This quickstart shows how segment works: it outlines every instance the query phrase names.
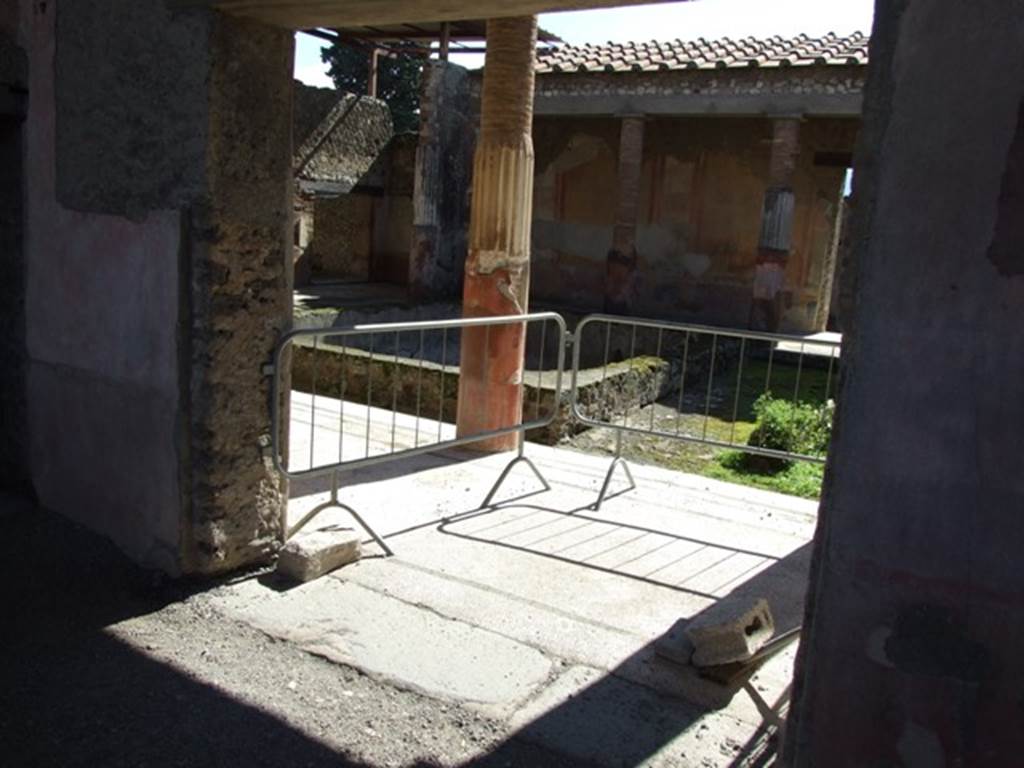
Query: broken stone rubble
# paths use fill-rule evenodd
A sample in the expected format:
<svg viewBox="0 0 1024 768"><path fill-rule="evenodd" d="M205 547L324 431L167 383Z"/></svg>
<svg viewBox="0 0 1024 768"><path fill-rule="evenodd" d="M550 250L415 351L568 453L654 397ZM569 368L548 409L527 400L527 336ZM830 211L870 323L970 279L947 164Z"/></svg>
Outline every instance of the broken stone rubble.
<svg viewBox="0 0 1024 768"><path fill-rule="evenodd" d="M353 530L331 527L323 529L299 533L286 544L280 552L277 567L278 573L300 582L308 582L361 558L362 554L361 541L359 534Z"/></svg>

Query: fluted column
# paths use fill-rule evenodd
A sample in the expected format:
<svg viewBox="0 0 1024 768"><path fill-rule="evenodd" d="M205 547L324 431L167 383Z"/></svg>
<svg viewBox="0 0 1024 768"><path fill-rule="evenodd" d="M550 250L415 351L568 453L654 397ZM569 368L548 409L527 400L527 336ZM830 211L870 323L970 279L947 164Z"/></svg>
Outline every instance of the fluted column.
<svg viewBox="0 0 1024 768"><path fill-rule="evenodd" d="M531 132L534 86L534 55L537 31L536 16L489 20L487 26L487 56L484 71L480 134L475 155L470 229L463 298L463 313L468 317L526 314L528 308L530 240L534 159ZM463 330L457 427L460 437L516 424L521 414L525 331L521 325ZM515 434L477 444L476 448L489 451L511 450L516 445Z"/></svg>

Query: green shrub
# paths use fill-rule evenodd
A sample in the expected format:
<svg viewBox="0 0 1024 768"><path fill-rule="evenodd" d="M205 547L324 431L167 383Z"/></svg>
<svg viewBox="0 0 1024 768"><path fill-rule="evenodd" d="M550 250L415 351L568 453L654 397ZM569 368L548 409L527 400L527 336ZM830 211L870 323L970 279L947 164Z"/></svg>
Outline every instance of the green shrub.
<svg viewBox="0 0 1024 768"><path fill-rule="evenodd" d="M811 455L821 455L826 452L831 434L834 404L830 402L821 406L775 398L769 392L760 396L753 405L755 427L747 441L747 445L781 451ZM786 460L745 453L743 462L749 470L765 472L778 471L787 468L792 462Z"/></svg>

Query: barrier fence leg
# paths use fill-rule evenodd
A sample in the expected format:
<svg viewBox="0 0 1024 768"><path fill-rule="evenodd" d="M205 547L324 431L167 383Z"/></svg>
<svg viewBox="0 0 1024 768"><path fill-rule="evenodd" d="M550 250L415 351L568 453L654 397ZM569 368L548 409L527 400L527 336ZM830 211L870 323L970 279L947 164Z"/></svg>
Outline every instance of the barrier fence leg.
<svg viewBox="0 0 1024 768"><path fill-rule="evenodd" d="M598 511L607 497L608 492L612 478L617 467L621 466L629 482L629 487L618 492L617 495L635 490L636 484L627 462L622 456L622 430L616 432L616 441L615 456L608 469L602 486L597 499L591 507L594 511Z"/></svg>
<svg viewBox="0 0 1024 768"><path fill-rule="evenodd" d="M336 470L332 475L331 496L329 500L317 506L304 515L297 523L288 530L286 540L290 539L321 512L330 508L339 508L348 513L384 552L386 556L393 556L393 552L384 541L363 519L353 508L340 502L338 498L339 480L339 474Z"/></svg>
<svg viewBox="0 0 1024 768"><path fill-rule="evenodd" d="M517 456L506 466L493 486L482 504L480 508L486 508L492 506L493 499L513 468L519 463L523 463L527 465L543 486L543 492L550 491L551 489L550 485L536 466L524 453L525 440L525 436L521 431L519 434Z"/></svg>

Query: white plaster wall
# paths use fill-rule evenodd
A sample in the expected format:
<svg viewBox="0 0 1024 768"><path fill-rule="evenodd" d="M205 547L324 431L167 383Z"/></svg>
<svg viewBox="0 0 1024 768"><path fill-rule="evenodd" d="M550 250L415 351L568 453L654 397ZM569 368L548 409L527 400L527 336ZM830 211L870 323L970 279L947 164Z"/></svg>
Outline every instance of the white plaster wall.
<svg viewBox="0 0 1024 768"><path fill-rule="evenodd" d="M26 236L27 286L28 406L32 478L41 503L113 539L134 560L173 572L178 570L180 510L176 434L179 408L177 359L179 212L155 211L136 223L122 217L71 212L57 202L55 178L54 32L58 1L21 8L30 36L30 110L26 137L27 217Z"/></svg>

